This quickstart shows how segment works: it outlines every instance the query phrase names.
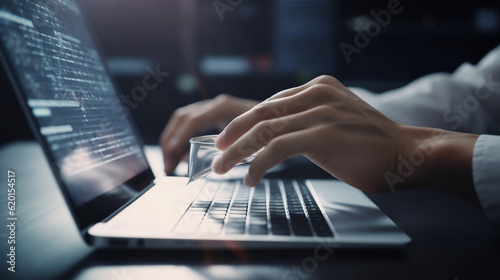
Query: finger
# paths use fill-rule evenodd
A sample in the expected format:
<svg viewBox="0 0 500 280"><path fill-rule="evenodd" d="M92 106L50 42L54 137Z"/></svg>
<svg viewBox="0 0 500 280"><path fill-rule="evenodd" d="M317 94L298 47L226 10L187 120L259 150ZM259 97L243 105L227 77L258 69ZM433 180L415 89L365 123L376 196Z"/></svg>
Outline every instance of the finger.
<svg viewBox="0 0 500 280"><path fill-rule="evenodd" d="M278 118L288 115L292 115L321 105L329 101L328 99L332 97L330 94L323 94L329 92L337 90L333 86L324 84L316 84L305 89L305 90L294 95L273 100L265 101L256 106L250 110L231 121L228 125L218 136L215 141L216 147L220 150L225 150L244 134L261 121Z"/></svg>
<svg viewBox="0 0 500 280"><path fill-rule="evenodd" d="M164 129L160 137L160 144L162 147L172 140L172 133L182 120L185 116L186 115L179 115L178 113L174 113L170 118L170 119Z"/></svg>
<svg viewBox="0 0 500 280"><path fill-rule="evenodd" d="M282 162L288 158L308 153L311 149L310 142L312 136L311 129L294 132L283 135L272 140L257 156L250 165L249 170L244 179L245 185L252 187L258 184L268 170Z"/></svg>
<svg viewBox="0 0 500 280"><path fill-rule="evenodd" d="M178 149L179 143L181 142L179 138L172 139L172 135L168 132L174 130L174 128L178 127L180 122L182 122L183 117L174 116L169 122L161 136L160 141L160 145L162 149L164 162L165 172L170 175L178 164L178 159L179 155L175 154Z"/></svg>
<svg viewBox="0 0 500 280"><path fill-rule="evenodd" d="M227 172L243 159L251 155L267 145L273 139L285 134L309 128L313 124L319 124L324 118L321 114L317 114L318 108L314 108L307 111L282 117L263 121L259 123L252 128L246 134L241 137L234 143L219 157L213 161L212 168L215 172L221 174Z"/></svg>
<svg viewBox="0 0 500 280"><path fill-rule="evenodd" d="M324 75L315 78L304 84L300 86L281 91L275 94L266 100L267 101L278 99L294 95L305 90L313 85L322 84L334 86L340 84L340 82L335 78L331 76Z"/></svg>

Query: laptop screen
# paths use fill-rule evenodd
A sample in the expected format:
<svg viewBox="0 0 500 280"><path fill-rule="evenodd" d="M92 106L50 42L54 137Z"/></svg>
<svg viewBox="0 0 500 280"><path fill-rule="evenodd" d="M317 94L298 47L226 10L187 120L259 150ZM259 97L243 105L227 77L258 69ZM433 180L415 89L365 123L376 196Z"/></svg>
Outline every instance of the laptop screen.
<svg viewBox="0 0 500 280"><path fill-rule="evenodd" d="M94 42L84 23L81 12L73 0L53 0L49 1L27 0L2 1L0 8L0 32L5 62L9 65L11 75L31 117L34 126L45 145L48 152L50 163L72 204L77 208L108 192L137 175L149 169L147 162L142 151L142 145L129 119L129 111L123 107Z"/></svg>

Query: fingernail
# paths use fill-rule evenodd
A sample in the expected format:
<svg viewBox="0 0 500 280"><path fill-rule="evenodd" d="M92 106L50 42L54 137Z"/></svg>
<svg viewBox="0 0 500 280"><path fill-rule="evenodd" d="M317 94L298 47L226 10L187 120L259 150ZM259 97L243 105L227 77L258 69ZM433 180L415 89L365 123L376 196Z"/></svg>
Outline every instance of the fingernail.
<svg viewBox="0 0 500 280"><path fill-rule="evenodd" d="M249 187L250 187L254 186L255 182L254 184L253 178L249 175L251 174L247 173L244 178L244 184Z"/></svg>
<svg viewBox="0 0 500 280"><path fill-rule="evenodd" d="M216 173L221 171L222 161L222 159L220 155L214 157L211 167Z"/></svg>
<svg viewBox="0 0 500 280"><path fill-rule="evenodd" d="M217 148L221 147L225 140L225 131L223 131L216 137L215 141L215 145Z"/></svg>

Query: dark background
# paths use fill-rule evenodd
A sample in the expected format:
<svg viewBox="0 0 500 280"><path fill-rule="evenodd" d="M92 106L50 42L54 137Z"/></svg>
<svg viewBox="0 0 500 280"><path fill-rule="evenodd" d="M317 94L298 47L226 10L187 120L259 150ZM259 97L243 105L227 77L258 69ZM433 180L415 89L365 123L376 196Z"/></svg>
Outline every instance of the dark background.
<svg viewBox="0 0 500 280"><path fill-rule="evenodd" d="M476 63L482 56L500 43L500 6L497 1L443 1L401 0L402 12L392 16L389 24L381 29L359 53L351 56L351 64L346 61L339 46L342 41L354 46L355 30L363 30L366 23L375 20L369 12L387 9L388 0L337 1L333 0L246 0L222 14L223 20L218 15L212 0L85 0L80 2L100 43L118 87L125 94L130 94L132 88L141 84L148 66L171 74L131 111L147 144L156 144L160 133L173 111L178 107L223 93L260 100L282 89L303 83L320 74L328 74L338 77L346 86L361 86L376 92L381 92L401 86L416 78L429 73L441 71L451 72L464 62ZM3 70L0 76L1 100L0 144L20 139L29 139L33 137Z"/></svg>

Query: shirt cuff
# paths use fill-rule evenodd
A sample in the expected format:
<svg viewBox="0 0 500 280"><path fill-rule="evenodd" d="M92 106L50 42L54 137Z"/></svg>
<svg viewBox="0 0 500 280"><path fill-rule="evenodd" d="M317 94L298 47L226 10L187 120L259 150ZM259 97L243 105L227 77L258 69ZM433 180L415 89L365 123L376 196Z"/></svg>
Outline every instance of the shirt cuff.
<svg viewBox="0 0 500 280"><path fill-rule="evenodd" d="M473 174L475 189L480 202L489 219L493 224L495 228L500 228L500 136L486 135L480 135L475 144L473 156Z"/></svg>

